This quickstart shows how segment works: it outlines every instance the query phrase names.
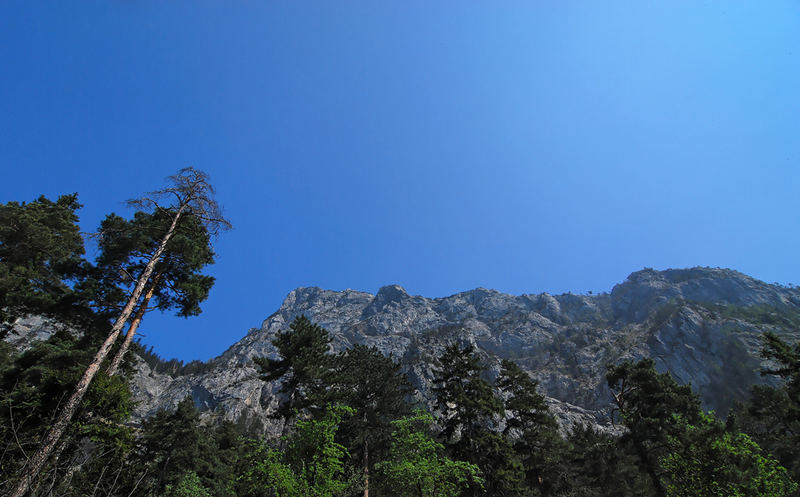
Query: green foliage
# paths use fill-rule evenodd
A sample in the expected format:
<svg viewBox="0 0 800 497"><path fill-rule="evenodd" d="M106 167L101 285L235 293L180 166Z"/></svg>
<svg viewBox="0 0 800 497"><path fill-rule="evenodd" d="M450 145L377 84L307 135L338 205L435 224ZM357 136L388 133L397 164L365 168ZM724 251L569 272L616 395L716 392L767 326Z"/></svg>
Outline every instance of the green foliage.
<svg viewBox="0 0 800 497"><path fill-rule="evenodd" d="M574 426L566 440L567 450L560 454L561 465L564 475L555 488L542 487L542 495L556 495L590 497L626 497L652 495L649 482L639 469L637 458L627 453L618 438L597 431L591 427L583 425Z"/></svg>
<svg viewBox="0 0 800 497"><path fill-rule="evenodd" d="M675 413L692 423L700 418L700 402L698 397L692 390L690 385L680 385L667 373L660 374L656 372L653 359L645 359L636 363L626 362L608 368L607 378L608 386L614 393L614 400L625 425L630 429L633 437L643 440L659 441L671 434L671 428L675 422Z"/></svg>
<svg viewBox="0 0 800 497"><path fill-rule="evenodd" d="M252 359L261 372L261 378L265 381L283 380L280 392L286 396L275 413L287 422L295 411L311 407L320 407L325 398L325 387L331 368L329 352L330 338L326 330L314 324L304 316L298 316L290 325L290 330L278 333L273 343L279 351L280 359L274 359L266 357Z"/></svg>
<svg viewBox="0 0 800 497"><path fill-rule="evenodd" d="M171 413L164 410L159 411L143 423L142 428L141 443L144 455L143 460L147 462L149 473L155 481L156 489L161 492L167 485L175 485L186 471L197 471L201 464L201 433L199 425L199 416L191 397L187 397L178 404L175 411Z"/></svg>
<svg viewBox="0 0 800 497"><path fill-rule="evenodd" d="M91 349L87 347L84 340L62 330L56 333L46 341L34 343L30 349L21 354L9 355L9 362L0 365L0 438L4 444L0 451L0 470L7 475L15 474L26 455L35 449L64 398L68 395L91 357ZM99 375L96 382L92 384L66 440L60 460L69 460L77 450L80 440L91 441L103 450L118 449L128 451L132 443L131 429L120 424L128 417L133 405L127 382L121 378L109 378L104 375Z"/></svg>
<svg viewBox="0 0 800 497"><path fill-rule="evenodd" d="M346 406L328 406L321 420L299 420L296 424L296 430L291 439L286 454L286 459L300 480L304 489L303 495L319 497L328 497L340 494L353 484L344 477L344 462L348 455L346 448L335 441L336 432L343 418L355 415L355 410Z"/></svg>
<svg viewBox="0 0 800 497"><path fill-rule="evenodd" d="M630 444L637 457L642 468L649 476L656 494L663 497L665 493L662 481L662 471L658 464L658 459L664 456L668 441L685 435L676 421L679 417L689 423L698 423L701 414L699 397L692 391L690 385L678 385L668 373L660 374L656 372L653 360L645 359L635 363L625 362L616 366L609 366L607 376L608 387L612 390L617 408L628 431L623 437L623 442Z"/></svg>
<svg viewBox="0 0 800 497"><path fill-rule="evenodd" d="M519 458L523 468L526 486L546 495L554 493L558 489L564 487L566 479L562 458L567 445L558 432L558 425L548 408L543 395L537 392L537 383L513 361L504 360L501 364L501 372L495 385L506 395L504 403L505 411L508 416L504 433L513 439L513 448Z"/></svg>
<svg viewBox="0 0 800 497"><path fill-rule="evenodd" d="M46 341L34 343L31 349L21 354L11 354L9 362L0 366L0 426L0 472L11 477L17 474L27 454L36 448L58 409L91 358L91 349L86 346L85 340L60 330ZM126 379L99 374L90 387L72 426L58 447L58 457L54 457L45 470L42 485L56 488L58 495L68 496L90 494L95 485L100 489L110 487L115 478L121 483L122 477L105 467L112 458L125 458L134 447L134 434L131 428L123 424L127 420L132 408L132 399ZM0 494L4 493L0 482ZM75 461L82 462L78 468Z"/></svg>
<svg viewBox="0 0 800 497"><path fill-rule="evenodd" d="M115 214L108 215L101 223L99 245L100 254L97 259L97 269L94 274L96 280L94 288L98 306L120 307L126 301L130 286L136 282L167 231L175 214L174 209L158 209L150 213L139 211L135 212L133 219L127 220ZM199 303L206 299L215 278L199 273L205 266L214 263L214 253L211 247L209 232L200 220L192 216L183 216L153 272L151 281L157 284L150 306L162 311L176 309L179 316L188 317L201 313Z"/></svg>
<svg viewBox="0 0 800 497"><path fill-rule="evenodd" d="M681 439L670 437L671 452L661 458L660 464L666 471L668 497L713 497L720 496L743 497L780 497L792 495L797 489L797 484L791 481L785 469L771 456L764 455L758 445L745 434L729 431L710 414L704 414L697 425L691 425L678 418L678 423L683 427L686 436Z"/></svg>
<svg viewBox="0 0 800 497"><path fill-rule="evenodd" d="M454 461L444 456L444 446L432 438L429 429L434 421L432 416L422 411L416 411L414 415L392 422L393 430L388 460L375 465L382 479L382 486L391 490L391 494L400 497L454 497L471 485L480 487L482 483L477 466L464 461Z"/></svg>
<svg viewBox="0 0 800 497"><path fill-rule="evenodd" d="M471 454L474 448L470 446L475 431L485 428L497 419L503 411L502 404L493 393L491 385L480 376L484 369L473 347L461 348L454 344L447 347L434 370L434 386L432 390L436 396L438 409L441 413L443 421L443 436L447 441L451 441L459 447L461 454ZM459 432L459 440L453 440Z"/></svg>
<svg viewBox="0 0 800 497"><path fill-rule="evenodd" d="M76 212L81 206L77 200L77 194L61 196L54 202L42 196L35 201L28 203L9 202L0 206L0 323L7 323L24 314L38 314L56 317L63 321L74 322L76 317L75 307L83 303L82 296L73 290L74 285L84 277L87 269L83 256L84 247L77 223L78 219Z"/></svg>
<svg viewBox="0 0 800 497"><path fill-rule="evenodd" d="M285 452L269 448L259 443L250 443L246 471L240 478L239 497L259 497L263 495L269 495L277 497L331 497L343 495L355 485L345 470L345 462L348 456L346 448L334 441L341 419L354 415L354 410L345 406L328 406L323 417L318 420L299 420Z"/></svg>
<svg viewBox="0 0 800 497"><path fill-rule="evenodd" d="M412 411L408 400L412 392L412 388L405 374L400 371L401 366L390 357L385 357L376 349L357 344L333 358L334 370L329 398L330 402L347 405L356 411L355 415L349 416L342 421L337 438L347 447L355 465L361 465L365 480L375 461L383 458L389 445L392 428L391 421Z"/></svg>
<svg viewBox="0 0 800 497"><path fill-rule="evenodd" d="M0 206L0 327L0 339L14 318L27 314L53 316L59 323L72 325L80 334L62 329L45 342L36 344L24 354L14 355L4 343L0 348L0 419L4 446L0 456L0 467L7 478L0 485L10 481L39 443L81 374L92 361L94 351L109 332L109 320L127 296L131 280L139 276L172 220L175 210L158 208L150 214L137 212L131 222L113 215L106 218L100 231L98 266L93 266L83 259L84 250L75 212L80 206L75 195L66 195L53 202L43 197L28 204L9 203ZM66 432L59 431L60 442L56 445L46 472L52 475L49 492L57 490L61 495L82 495L116 491L128 483L122 469L126 467L134 442L132 430L123 424L132 409L130 391L124 379L101 374L95 377L77 411L68 411L72 421ZM152 304L162 310L177 308L179 316L199 314L199 304L208 294L214 278L199 274L200 269L214 260L208 230L214 226L227 226L226 221L204 215L217 213L214 202L205 202L206 210L196 208L199 197L195 196L195 204L187 208L157 267L151 283L156 283ZM205 175L195 172L196 184L204 185ZM110 457L120 459L114 470L109 470ZM65 473L64 483L55 486L60 473ZM95 490L85 490L91 479ZM222 495L215 486L214 495Z"/></svg>
<svg viewBox="0 0 800 497"><path fill-rule="evenodd" d="M777 388L762 385L752 386L750 402L735 411L735 420L742 430L749 434L765 449L775 456L788 470L793 479L800 482L800 453L797 449L800 444L800 343L793 345L786 343L773 333L765 333L763 340L762 358L772 361L774 367L764 370L762 374L775 375L783 380L783 384Z"/></svg>
<svg viewBox="0 0 800 497"><path fill-rule="evenodd" d="M670 496L787 496L792 494L797 487L790 479L785 469L771 456L763 454L759 446L746 435L733 429L733 420L728 426L700 410L697 397L688 386L680 386L667 374L657 374L650 359L635 364L627 363L609 368L608 383L615 392L615 399L625 424L631 431L622 439L631 443L642 467L650 477L657 494Z"/></svg>
<svg viewBox="0 0 800 497"><path fill-rule="evenodd" d="M494 427L504 413L503 404L494 393L490 384L481 377L484 369L473 347L461 348L454 344L447 348L438 362L438 367L434 372L434 385L432 389L436 396L438 409L441 413L442 437L453 458L476 464L480 469L485 480L486 492L490 495L514 495L522 492L523 471L509 440L494 431ZM477 496L481 490L473 484L469 492Z"/></svg>
<svg viewBox="0 0 800 497"><path fill-rule="evenodd" d="M248 452L246 442L236 430L233 424L224 422L214 427L201 425L199 415L190 396L179 402L175 412L159 411L144 422L137 443L135 472L145 476L139 488L143 495L161 495L170 484L175 488L189 471L197 475L203 487L216 497L233 497L238 495L236 490L240 459Z"/></svg>
<svg viewBox="0 0 800 497"><path fill-rule="evenodd" d="M284 460L284 454L280 451L268 448L262 441L249 440L247 446L247 452L244 457L245 465L237 483L237 497L291 497L300 495L301 485L294 473L293 469Z"/></svg>
<svg viewBox="0 0 800 497"><path fill-rule="evenodd" d="M165 490L164 497L212 497L212 495L202 484L196 473L188 471L183 474L175 485L167 485Z"/></svg>

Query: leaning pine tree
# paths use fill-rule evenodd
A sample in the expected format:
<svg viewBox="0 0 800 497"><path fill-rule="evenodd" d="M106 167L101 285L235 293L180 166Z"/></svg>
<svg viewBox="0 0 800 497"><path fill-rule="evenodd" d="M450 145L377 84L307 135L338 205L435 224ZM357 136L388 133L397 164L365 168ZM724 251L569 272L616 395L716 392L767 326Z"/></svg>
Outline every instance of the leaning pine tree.
<svg viewBox="0 0 800 497"><path fill-rule="evenodd" d="M161 311L177 310L177 316L188 317L201 313L199 303L206 299L213 284L215 278L199 273L205 266L214 262L214 254L210 242L210 235L204 225L194 216L185 216L179 224L155 268L121 345L117 350L107 370L109 376L115 375L132 342L138 327L147 311L157 309ZM101 252L97 262L104 288L116 288L125 280L141 274L160 243L159 237L171 223L172 211L165 209L151 213L139 212L129 221L112 214L103 221L101 231L104 235L98 244Z"/></svg>
<svg viewBox="0 0 800 497"><path fill-rule="evenodd" d="M143 198L130 201L131 205L139 207L151 207L156 211L169 211L172 216L170 223L139 277L133 290L126 304L115 321L108 336L99 349L78 383L73 393L59 414L36 452L28 461L12 497L23 497L28 491L51 453L66 430L89 386L129 318L150 280L156 267L183 218L192 217L204 225L209 233L216 234L221 230L231 229L230 223L223 218L220 207L213 197L214 191L206 174L193 168L185 168L169 178L172 183L170 187L154 192Z"/></svg>

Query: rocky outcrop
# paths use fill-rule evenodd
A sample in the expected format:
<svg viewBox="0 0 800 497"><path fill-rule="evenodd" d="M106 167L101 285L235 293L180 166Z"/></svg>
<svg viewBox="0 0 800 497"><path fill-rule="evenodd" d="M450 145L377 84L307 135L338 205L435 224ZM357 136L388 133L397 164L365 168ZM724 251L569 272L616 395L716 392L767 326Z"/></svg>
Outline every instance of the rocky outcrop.
<svg viewBox="0 0 800 497"><path fill-rule="evenodd" d="M276 312L217 358L206 373L173 378L153 372L143 361L139 361L133 381L138 417L146 417L158 409L172 406L189 394L207 417L224 417L266 432L278 431L268 416L278 403L278 385L261 382L251 360L257 356L277 357L271 339L301 313L330 331L335 352L357 343L373 346L399 360L419 392L420 401L429 402L435 360L449 343L473 344L483 356L491 378L498 375L500 359L514 359L537 380L551 407L565 426L579 422L608 426L609 394L604 379L606 364L652 356L660 370L672 372L679 381L689 383L701 394L705 407L725 413L732 402L745 398L750 385L767 380L758 374L760 335L770 329L792 341L800 338L793 323L800 322L800 290L767 284L732 270L705 268L658 271L647 269L632 274L609 293L594 295L510 295L482 288L434 299L410 295L398 285L385 286L374 295L353 290L333 291L312 287L293 290Z"/></svg>
<svg viewBox="0 0 800 497"><path fill-rule="evenodd" d="M7 333L2 339L8 343L15 349L19 351L24 351L29 349L34 342L48 339L57 329L62 328L74 334L79 334L79 332L71 328L67 328L53 320L39 316L24 316L14 321L7 329Z"/></svg>

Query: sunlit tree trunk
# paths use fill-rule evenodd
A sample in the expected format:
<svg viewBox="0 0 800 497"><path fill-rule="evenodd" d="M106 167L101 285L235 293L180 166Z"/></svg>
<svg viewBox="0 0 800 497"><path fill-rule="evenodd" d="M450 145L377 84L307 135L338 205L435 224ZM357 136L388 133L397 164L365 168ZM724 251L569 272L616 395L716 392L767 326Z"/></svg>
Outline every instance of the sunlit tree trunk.
<svg viewBox="0 0 800 497"><path fill-rule="evenodd" d="M88 389L90 384L130 316L164 251L168 242L173 235L187 205L181 205L176 212L171 224L138 280L136 286L127 303L113 325L108 336L85 371L73 393L60 413L35 454L27 461L23 474L11 497L23 497L28 491L32 483L37 477L47 459L66 430L80 403Z"/></svg>
<svg viewBox="0 0 800 497"><path fill-rule="evenodd" d="M138 309L130 325L124 340L108 368L107 373L108 376L114 376L131 344L134 336L143 317L147 309L148 304L154 293L161 275L157 273L153 280Z"/></svg>

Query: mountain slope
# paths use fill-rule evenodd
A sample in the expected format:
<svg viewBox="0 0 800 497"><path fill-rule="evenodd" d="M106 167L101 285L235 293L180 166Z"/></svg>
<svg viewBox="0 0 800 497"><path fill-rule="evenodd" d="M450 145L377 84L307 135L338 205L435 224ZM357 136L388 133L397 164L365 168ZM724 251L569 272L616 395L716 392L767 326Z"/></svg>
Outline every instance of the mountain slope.
<svg viewBox="0 0 800 497"><path fill-rule="evenodd" d="M764 283L733 270L707 268L659 270L646 269L632 274L609 293L597 295L510 295L481 288L434 300L410 295L398 285L383 286L376 295L350 290L338 292L314 288L298 288L289 294L279 309L215 360L204 373L175 377L155 373L140 360L133 383L138 417L146 417L159 408L170 407L190 393L207 417L223 416L259 430L275 430L267 415L277 406L277 385L260 382L250 358L276 354L270 340L301 313L330 331L336 351L361 342L399 359L425 402L429 401L433 362L449 343L474 344L483 355L492 376L499 372L499 360L508 358L517 362L536 378L562 423L587 422L607 427L610 396L604 381L606 364L652 356L661 371L669 371L682 383L690 382L701 396L706 407L724 414L733 402L745 398L751 384L767 381L758 374L761 332L771 330L791 341L800 339L800 290Z"/></svg>

